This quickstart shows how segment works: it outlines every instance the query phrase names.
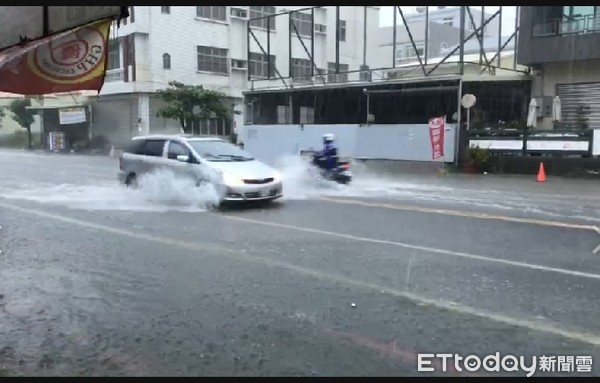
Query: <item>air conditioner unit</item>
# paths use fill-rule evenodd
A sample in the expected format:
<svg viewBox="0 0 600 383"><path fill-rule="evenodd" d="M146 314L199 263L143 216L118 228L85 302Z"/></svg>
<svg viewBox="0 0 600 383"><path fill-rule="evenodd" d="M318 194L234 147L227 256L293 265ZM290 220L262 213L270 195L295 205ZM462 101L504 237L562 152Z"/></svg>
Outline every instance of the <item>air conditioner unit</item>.
<svg viewBox="0 0 600 383"><path fill-rule="evenodd" d="M237 18L244 19L248 19L248 11L247 9L232 7L230 11L231 16Z"/></svg>
<svg viewBox="0 0 600 383"><path fill-rule="evenodd" d="M247 61L243 60L235 59L231 59L231 68L237 70L246 70L247 68Z"/></svg>
<svg viewBox="0 0 600 383"><path fill-rule="evenodd" d="M314 24L315 32L322 33L326 33L327 29L327 25L323 24Z"/></svg>

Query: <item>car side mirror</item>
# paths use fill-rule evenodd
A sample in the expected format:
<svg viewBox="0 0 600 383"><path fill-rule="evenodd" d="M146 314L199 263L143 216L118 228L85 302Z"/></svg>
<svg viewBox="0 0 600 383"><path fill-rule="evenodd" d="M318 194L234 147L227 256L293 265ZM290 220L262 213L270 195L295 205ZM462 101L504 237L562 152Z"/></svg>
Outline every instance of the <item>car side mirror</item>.
<svg viewBox="0 0 600 383"><path fill-rule="evenodd" d="M187 155L177 155L176 159L180 162L186 162L184 163L190 162L190 157Z"/></svg>

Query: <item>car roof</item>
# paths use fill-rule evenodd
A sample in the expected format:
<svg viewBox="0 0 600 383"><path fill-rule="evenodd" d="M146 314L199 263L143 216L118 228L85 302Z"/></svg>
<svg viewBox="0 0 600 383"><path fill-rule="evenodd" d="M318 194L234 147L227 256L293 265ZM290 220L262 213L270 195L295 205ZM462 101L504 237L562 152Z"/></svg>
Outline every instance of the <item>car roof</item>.
<svg viewBox="0 0 600 383"><path fill-rule="evenodd" d="M200 136L188 134L152 134L150 135L146 135L133 137L132 140L140 140L155 139L172 140L177 139L177 140L200 141L225 141L218 137Z"/></svg>

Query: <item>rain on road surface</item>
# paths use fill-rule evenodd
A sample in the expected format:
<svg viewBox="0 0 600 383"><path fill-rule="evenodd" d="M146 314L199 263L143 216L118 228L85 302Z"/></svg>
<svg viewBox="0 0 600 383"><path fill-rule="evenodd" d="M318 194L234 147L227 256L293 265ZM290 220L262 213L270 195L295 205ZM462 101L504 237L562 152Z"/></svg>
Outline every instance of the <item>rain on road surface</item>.
<svg viewBox="0 0 600 383"><path fill-rule="evenodd" d="M523 177L480 177L378 176L358 168L355 185L345 188L306 184L297 165L285 169L287 198L273 205L210 211L191 203L202 196L161 179L140 190L127 190L115 184L117 161L110 158L0 151L0 319L3 342L0 346L0 375L210 375L265 376L282 375L339 376L424 375L417 371L417 353L535 356L550 355L590 355L600 364L600 260L591 252L600 241L592 226L600 224L600 188L596 181L552 180L543 186ZM464 374L458 371L440 372L440 363L434 362L435 374Z"/></svg>

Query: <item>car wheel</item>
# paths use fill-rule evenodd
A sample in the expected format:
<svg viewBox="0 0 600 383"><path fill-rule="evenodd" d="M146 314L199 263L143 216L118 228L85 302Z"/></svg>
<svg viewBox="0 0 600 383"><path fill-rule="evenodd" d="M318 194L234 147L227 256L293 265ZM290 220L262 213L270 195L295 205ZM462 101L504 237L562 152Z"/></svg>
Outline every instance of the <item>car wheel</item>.
<svg viewBox="0 0 600 383"><path fill-rule="evenodd" d="M138 186L137 177L135 173L130 173L127 177L125 181L125 185L128 187L136 187Z"/></svg>

